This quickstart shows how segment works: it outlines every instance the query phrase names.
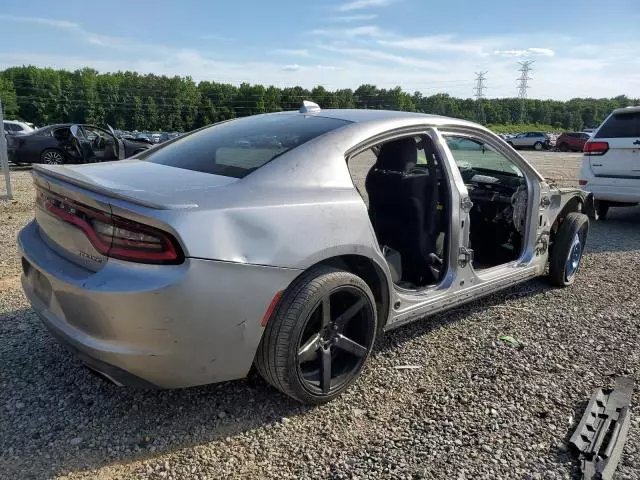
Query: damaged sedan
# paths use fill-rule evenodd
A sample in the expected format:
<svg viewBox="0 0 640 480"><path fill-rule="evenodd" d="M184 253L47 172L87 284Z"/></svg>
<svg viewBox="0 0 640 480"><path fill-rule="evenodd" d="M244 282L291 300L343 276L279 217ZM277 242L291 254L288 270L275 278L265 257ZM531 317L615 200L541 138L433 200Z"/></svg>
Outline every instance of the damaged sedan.
<svg viewBox="0 0 640 480"><path fill-rule="evenodd" d="M242 378L254 367L269 384L301 402L318 405L342 394L359 376L378 336L386 331L548 273L551 284L564 287L575 282L587 238L592 199L578 188L558 188L550 184L508 144L482 126L458 119L406 112L373 110L324 110L306 101L299 111L258 115L208 126L139 154L136 159L87 165L35 166L33 176L37 192L35 219L20 232L18 242L22 258L22 285L31 304L51 333L92 369L116 384L156 388L180 388Z"/></svg>
<svg viewBox="0 0 640 480"><path fill-rule="evenodd" d="M82 124L57 124L41 128L24 135L7 138L9 161L15 164L33 164L38 163L54 165L90 163L119 160L133 156L150 148L152 144L148 142L119 138L109 125L106 129L92 125Z"/></svg>

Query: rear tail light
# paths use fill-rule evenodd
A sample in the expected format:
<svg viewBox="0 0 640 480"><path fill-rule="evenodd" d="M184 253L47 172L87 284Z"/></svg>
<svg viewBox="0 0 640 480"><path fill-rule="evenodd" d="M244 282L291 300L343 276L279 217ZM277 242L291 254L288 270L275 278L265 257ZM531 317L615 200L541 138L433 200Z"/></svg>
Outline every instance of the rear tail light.
<svg viewBox="0 0 640 480"><path fill-rule="evenodd" d="M184 256L175 238L162 230L100 211L45 191L39 189L36 201L38 206L53 215L83 231L96 250L106 256L123 260L141 263L160 264L175 264L182 263Z"/></svg>
<svg viewBox="0 0 640 480"><path fill-rule="evenodd" d="M579 184L580 186L584 186L588 184L588 181L586 180L579 180Z"/></svg>
<svg viewBox="0 0 640 480"><path fill-rule="evenodd" d="M583 149L584 154L588 156L595 156L602 155L608 151L609 147L608 142L596 141L587 141L584 146Z"/></svg>

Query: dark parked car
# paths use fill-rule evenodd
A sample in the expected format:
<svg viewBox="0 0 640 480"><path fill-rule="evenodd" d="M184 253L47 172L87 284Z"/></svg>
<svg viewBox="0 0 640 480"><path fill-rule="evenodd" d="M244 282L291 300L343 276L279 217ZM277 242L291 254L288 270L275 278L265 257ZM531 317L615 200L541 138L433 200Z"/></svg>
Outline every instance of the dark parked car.
<svg viewBox="0 0 640 480"><path fill-rule="evenodd" d="M88 163L104 161L118 160L130 157L150 148L152 145L146 142L118 138L111 127L107 129L91 125L79 124L58 124L45 127L25 135L13 137L8 137L9 160L16 164L43 163L47 164Z"/></svg>
<svg viewBox="0 0 640 480"><path fill-rule="evenodd" d="M565 132L558 137L556 141L556 145L557 149L564 152L569 151L575 151L582 152L585 144L590 138L590 134L585 132Z"/></svg>

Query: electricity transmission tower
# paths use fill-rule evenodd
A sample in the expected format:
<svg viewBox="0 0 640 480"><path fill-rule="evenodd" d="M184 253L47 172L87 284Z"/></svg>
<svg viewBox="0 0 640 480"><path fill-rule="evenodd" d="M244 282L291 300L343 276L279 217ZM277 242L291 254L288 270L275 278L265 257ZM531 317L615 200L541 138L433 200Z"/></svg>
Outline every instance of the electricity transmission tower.
<svg viewBox="0 0 640 480"><path fill-rule="evenodd" d="M476 118L477 122L482 124L486 123L486 118L484 108L484 90L487 88L485 83L487 71L481 72L475 72L476 78L476 85L474 89L474 95L476 99Z"/></svg>
<svg viewBox="0 0 640 480"><path fill-rule="evenodd" d="M521 101L520 116L519 120L521 124L526 122L526 104L528 85L528 81L533 78L529 76L529 72L533 70L532 66L534 62L533 60L527 60L529 61L518 62L521 67L519 70L521 73L520 77L517 79L518 83L518 96Z"/></svg>

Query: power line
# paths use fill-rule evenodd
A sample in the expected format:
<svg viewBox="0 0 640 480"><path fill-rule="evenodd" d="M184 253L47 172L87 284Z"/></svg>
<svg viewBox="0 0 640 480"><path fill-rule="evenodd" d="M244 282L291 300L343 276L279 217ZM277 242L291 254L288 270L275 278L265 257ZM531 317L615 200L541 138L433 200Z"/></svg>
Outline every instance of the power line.
<svg viewBox="0 0 640 480"><path fill-rule="evenodd" d="M528 60L526 61L518 62L521 67L518 71L522 72L520 76L517 80L518 82L518 96L521 101L520 116L519 123L526 123L526 103L528 86L528 81L533 78L529 76L529 72L533 70L532 66L535 61L533 60Z"/></svg>
<svg viewBox="0 0 640 480"><path fill-rule="evenodd" d="M474 96L476 99L476 120L482 124L486 123L486 118L484 110L484 91L486 88L486 77L487 71L483 71L479 72L475 72L476 78L476 84L474 90Z"/></svg>

